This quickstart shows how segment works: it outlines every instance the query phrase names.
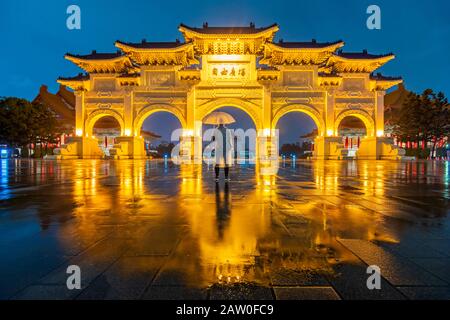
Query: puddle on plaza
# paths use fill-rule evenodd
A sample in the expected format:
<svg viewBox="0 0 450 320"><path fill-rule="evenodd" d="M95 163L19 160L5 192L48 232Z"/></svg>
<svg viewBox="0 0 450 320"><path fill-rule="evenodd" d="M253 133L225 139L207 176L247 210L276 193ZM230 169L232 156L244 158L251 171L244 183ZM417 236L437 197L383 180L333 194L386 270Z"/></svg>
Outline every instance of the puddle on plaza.
<svg viewBox="0 0 450 320"><path fill-rule="evenodd" d="M445 216L448 209L448 164L431 164L423 162L324 161L283 164L276 176L263 176L252 166L237 166L232 169L232 180L229 184L213 182L213 168L205 166L179 166L153 161L123 161L78 160L61 162L16 160L2 163L1 198L3 208L17 215L37 205L37 216L30 223L39 223L42 232L55 229L62 249L73 247L73 242L82 243L105 238L110 245L126 246L125 255L162 257L164 261L161 269L168 284L172 283L203 287L216 284L251 283L266 285L272 282L274 275L288 279L294 274L333 276L334 265L345 262L351 263L352 256L335 240L339 237L393 243L400 243L410 227L429 219ZM418 199L417 210L410 212L412 198L402 208L402 201L391 197L420 190L423 196L432 194L436 185L441 186L440 194L445 200L442 206L426 203L426 199ZM432 217L419 207L433 206ZM92 263L98 263L103 255L92 255ZM134 268L148 268L144 262Z"/></svg>

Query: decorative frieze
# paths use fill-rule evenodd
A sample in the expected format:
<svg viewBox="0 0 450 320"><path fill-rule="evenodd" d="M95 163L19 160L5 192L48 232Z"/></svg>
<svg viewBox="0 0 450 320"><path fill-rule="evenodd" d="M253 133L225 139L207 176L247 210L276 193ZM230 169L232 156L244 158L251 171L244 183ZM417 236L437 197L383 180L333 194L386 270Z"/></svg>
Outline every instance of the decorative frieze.
<svg viewBox="0 0 450 320"><path fill-rule="evenodd" d="M146 80L146 84L149 86L174 86L175 84L175 72L171 72L170 71L166 72L146 72L145 74Z"/></svg>
<svg viewBox="0 0 450 320"><path fill-rule="evenodd" d="M283 72L283 85L286 86L292 87L307 88L312 88L313 86L312 81L313 83L313 73L311 72L306 71L302 71L300 72Z"/></svg>

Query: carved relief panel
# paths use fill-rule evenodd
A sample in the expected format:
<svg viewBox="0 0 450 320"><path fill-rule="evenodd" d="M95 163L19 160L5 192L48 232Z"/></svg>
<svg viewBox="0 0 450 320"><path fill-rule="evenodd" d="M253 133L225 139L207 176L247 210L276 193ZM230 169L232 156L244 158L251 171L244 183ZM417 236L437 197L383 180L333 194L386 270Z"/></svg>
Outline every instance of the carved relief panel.
<svg viewBox="0 0 450 320"><path fill-rule="evenodd" d="M313 73L308 71L298 71L294 72L290 71L287 71L283 73L283 84L284 86L288 86L306 88L310 88L312 87L313 77Z"/></svg>
<svg viewBox="0 0 450 320"><path fill-rule="evenodd" d="M361 78L348 78L343 80L343 89L347 91L353 91L358 92L365 91L365 80Z"/></svg>
<svg viewBox="0 0 450 320"><path fill-rule="evenodd" d="M146 72L146 84L149 86L155 86L153 87L161 86L165 87L169 86L173 86L175 83L175 73L170 71L161 71L159 72Z"/></svg>
<svg viewBox="0 0 450 320"><path fill-rule="evenodd" d="M115 80L113 79L95 79L94 82L94 89L98 91L114 91L115 89Z"/></svg>

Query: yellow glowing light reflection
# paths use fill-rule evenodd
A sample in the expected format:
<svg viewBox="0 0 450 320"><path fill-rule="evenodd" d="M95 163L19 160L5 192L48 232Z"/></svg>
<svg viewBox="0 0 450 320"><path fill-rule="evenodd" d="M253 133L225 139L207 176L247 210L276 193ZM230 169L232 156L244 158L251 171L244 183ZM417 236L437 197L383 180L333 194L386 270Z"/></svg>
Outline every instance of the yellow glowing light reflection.
<svg viewBox="0 0 450 320"><path fill-rule="evenodd" d="M229 191L221 184L217 190L208 183L204 184L211 176L202 177L202 166L180 165L180 180L178 194L166 202L167 195L162 192L158 183L148 179L148 161L125 161L113 166L100 161L84 162L75 162L73 194L74 214L80 223L75 226L79 235L89 241L99 227L97 222L123 221L132 224L122 226L136 242L136 247L141 244L150 245L136 229L143 222L160 226L167 223L180 225L182 230L186 230L186 240L182 242L181 249L195 250L195 255L177 255L171 268L185 271L191 281L210 281L210 276L215 282L228 283L253 280L259 276L254 273L256 256L261 261L264 254L271 255L276 263L297 269L322 269L327 266L319 259L308 259L317 247L327 248L333 241L336 234L342 234L349 228L363 239L384 241L393 243L398 242L395 232L379 228L383 221L374 214L368 214L368 208L383 208L386 204L384 178L399 163L384 163L376 165L372 162L347 163L341 162L313 162L311 178L316 184L316 190L302 190L302 196L291 202L286 200L281 192L287 182L280 177L260 174L258 164L255 177L257 187L237 192L231 183ZM364 196L355 195L347 199L340 196L343 170L351 176L358 176L360 188ZM111 174L118 179L118 185L113 190L102 183L102 178ZM161 233L168 238L163 241L176 241L178 234L166 234L168 229L163 228ZM287 233L300 236L291 241L292 237L282 236ZM288 228L273 229L274 223ZM340 253L340 260L349 258ZM159 212L154 215L148 216L149 212ZM148 266L144 264L138 266L144 269ZM263 268L272 268L271 264Z"/></svg>

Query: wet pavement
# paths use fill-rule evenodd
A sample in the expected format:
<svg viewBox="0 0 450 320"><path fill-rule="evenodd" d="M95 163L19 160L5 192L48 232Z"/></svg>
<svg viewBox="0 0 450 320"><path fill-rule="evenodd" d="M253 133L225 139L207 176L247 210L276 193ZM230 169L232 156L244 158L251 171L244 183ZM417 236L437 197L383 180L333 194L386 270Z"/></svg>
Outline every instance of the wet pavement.
<svg viewBox="0 0 450 320"><path fill-rule="evenodd" d="M206 166L175 166L170 163L126 160L114 161L87 160L45 161L37 160L0 160L0 299L15 299L450 299L450 165L448 161L399 162L389 161L303 161L283 164L276 176L260 176L254 166L234 166L231 171L232 182L215 184L213 180L213 168ZM366 286L368 265L379 265L382 277L380 290L369 290ZM81 269L81 290L67 290L68 265L78 265Z"/></svg>

